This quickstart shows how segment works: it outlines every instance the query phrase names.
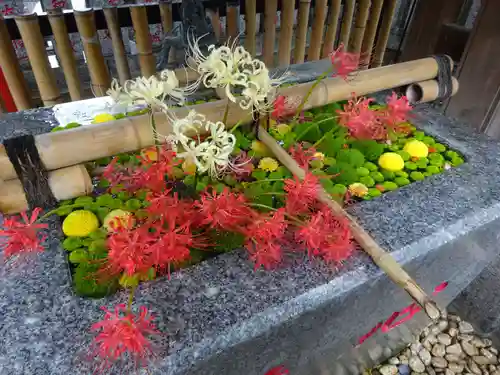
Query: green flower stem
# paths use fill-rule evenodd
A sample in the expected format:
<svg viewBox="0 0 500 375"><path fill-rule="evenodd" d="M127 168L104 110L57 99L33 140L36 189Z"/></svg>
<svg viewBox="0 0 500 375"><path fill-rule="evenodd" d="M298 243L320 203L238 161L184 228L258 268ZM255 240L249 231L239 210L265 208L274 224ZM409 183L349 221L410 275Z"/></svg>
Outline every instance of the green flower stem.
<svg viewBox="0 0 500 375"><path fill-rule="evenodd" d="M153 137L154 143L157 147L156 146L157 152L157 160L161 159L160 158L160 147L161 143L158 139L157 134L156 121L155 123L154 113L151 107L149 107L150 120L151 126L153 130Z"/></svg>
<svg viewBox="0 0 500 375"><path fill-rule="evenodd" d="M247 186L251 184L259 183L270 182L285 181L285 179L267 179L265 180L258 180L250 182L247 182L245 186Z"/></svg>
<svg viewBox="0 0 500 375"><path fill-rule="evenodd" d="M283 192L264 192L259 194L255 195L257 196L268 195L284 195L287 193Z"/></svg>
<svg viewBox="0 0 500 375"><path fill-rule="evenodd" d="M312 126L306 129L301 133L297 136L296 140L297 142L301 140L300 139L312 129L312 127L318 127L320 123L334 119L337 117L333 117L325 119L324 119L317 122L314 122ZM325 134L322 138L326 135L327 134Z"/></svg>
<svg viewBox="0 0 500 375"><path fill-rule="evenodd" d="M337 129L333 128L324 134L317 142L313 144L312 148L315 148L321 144L327 136L334 133Z"/></svg>
<svg viewBox="0 0 500 375"><path fill-rule="evenodd" d="M74 204L70 205L60 206L55 209L49 211L40 217L37 221L42 221L52 215L56 213L59 209L64 208L83 208L84 206L84 204Z"/></svg>
<svg viewBox="0 0 500 375"><path fill-rule="evenodd" d="M292 123L295 123L300 115L305 105L309 99L312 94L314 90L324 78L333 72L333 67L327 70L319 76L311 87L299 106L293 119L292 118Z"/></svg>
<svg viewBox="0 0 500 375"><path fill-rule="evenodd" d="M227 99L226 107L225 110L223 120L224 125L226 125L228 115L229 111L230 101L231 100Z"/></svg>
<svg viewBox="0 0 500 375"><path fill-rule="evenodd" d="M128 301L127 308L128 313L131 313L131 310L134 296L136 288L136 286L132 286L130 290Z"/></svg>
<svg viewBox="0 0 500 375"><path fill-rule="evenodd" d="M239 121L238 123L231 128L230 133L233 133L243 124L242 121Z"/></svg>
<svg viewBox="0 0 500 375"><path fill-rule="evenodd" d="M256 203L249 203L250 206L255 207L263 208L268 209L274 211L278 211L278 209L262 204ZM296 222L297 225L304 225L305 223L305 222L294 216L293 216L286 213L284 214L290 219Z"/></svg>

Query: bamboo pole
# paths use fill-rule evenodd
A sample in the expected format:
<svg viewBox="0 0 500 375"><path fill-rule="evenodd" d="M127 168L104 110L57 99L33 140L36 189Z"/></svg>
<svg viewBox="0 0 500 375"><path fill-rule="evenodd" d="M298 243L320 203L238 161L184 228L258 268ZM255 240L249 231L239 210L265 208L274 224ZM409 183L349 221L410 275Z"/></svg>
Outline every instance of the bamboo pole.
<svg viewBox="0 0 500 375"><path fill-rule="evenodd" d="M253 56L257 55L256 54L256 0L245 0L245 49Z"/></svg>
<svg viewBox="0 0 500 375"><path fill-rule="evenodd" d="M104 96L107 90L110 86L111 81L108 69L102 53L101 47L96 29L94 11L92 10L76 11L75 9L74 14L78 30L80 34L91 79L93 92L95 96Z"/></svg>
<svg viewBox="0 0 500 375"><path fill-rule="evenodd" d="M20 66L7 28L3 16L0 14L0 65L9 89L18 110L24 110L32 107L31 95L26 82Z"/></svg>
<svg viewBox="0 0 500 375"><path fill-rule="evenodd" d="M233 41L238 37L239 33L239 2L228 2L226 9L226 34L229 40Z"/></svg>
<svg viewBox="0 0 500 375"><path fill-rule="evenodd" d="M397 3L397 0L386 0L388 1L385 5L383 11L382 21L379 31L377 41L375 48L373 59L370 67L374 68L382 65L388 41L390 35L391 27Z"/></svg>
<svg viewBox="0 0 500 375"><path fill-rule="evenodd" d="M98 124L57 132L35 135L35 142L41 159L47 170L52 170L126 152L134 151L154 144L149 114L112 121L108 123ZM359 72L347 82L340 77L325 79L313 90L309 99L305 105L304 110L325 105L332 102L347 99L354 91L358 96L396 87L406 86L412 83L433 79L437 76L438 66L434 57L416 60ZM193 109L206 116L207 120L214 122L219 121L223 118L227 101L217 101L194 106L172 109L171 113L179 118L186 116ZM252 121L252 111L242 109L237 103L230 103L226 125L231 126L239 122L248 123ZM0 179L6 180L14 178L16 174L3 146L0 146ZM311 89L315 82L306 83L280 89L280 95L304 97ZM161 134L171 134L171 123L163 113L156 113L155 118L157 131Z"/></svg>
<svg viewBox="0 0 500 375"><path fill-rule="evenodd" d="M47 12L49 21L54 35L56 51L63 71L70 96L72 101L77 101L82 99L80 79L78 75L77 64L66 25L63 12L61 8L55 8Z"/></svg>
<svg viewBox="0 0 500 375"><path fill-rule="evenodd" d="M149 30L146 8L143 4L136 6L131 6L130 11L133 25L136 37L136 43L140 67L142 76L148 78L156 74L156 62L152 50L152 42Z"/></svg>
<svg viewBox="0 0 500 375"><path fill-rule="evenodd" d="M372 0L372 6L371 11L362 45L360 60L360 64L359 69L367 69L370 63L371 55L380 18L384 2L384 0Z"/></svg>
<svg viewBox="0 0 500 375"><path fill-rule="evenodd" d="M292 42L293 32L294 16L295 2L292 0L282 0L281 21L281 25L279 47L278 58L280 66L285 67L290 64Z"/></svg>
<svg viewBox="0 0 500 375"><path fill-rule="evenodd" d="M208 14L210 19L215 36L216 40L219 41L221 37L221 25L219 12L218 8L215 12L213 11L207 11Z"/></svg>
<svg viewBox="0 0 500 375"><path fill-rule="evenodd" d="M111 38L114 58L119 80L121 85L131 78L131 75L127 57L122 37L121 29L118 20L118 13L116 7L104 7L103 11Z"/></svg>
<svg viewBox="0 0 500 375"><path fill-rule="evenodd" d="M300 0L299 6L298 19L298 23L296 33L296 38L294 50L294 63L296 64L304 62L306 46L307 39L307 35L309 19L311 0Z"/></svg>
<svg viewBox="0 0 500 375"><path fill-rule="evenodd" d="M421 306L429 317L433 320L438 319L441 315L440 311L437 305L401 266L397 263L395 259L380 246L376 242L357 222L355 218L348 214L337 202L333 201L326 191L320 186L319 188L318 199L329 207L335 215L341 216L347 219L352 233L355 240L372 259L377 266L397 285L401 287L409 294L411 298ZM259 130L259 139L273 152L275 157L291 172L300 179L304 179L306 173L288 153L261 127Z"/></svg>
<svg viewBox="0 0 500 375"><path fill-rule="evenodd" d="M428 81L419 82L411 84L405 89L405 94L411 104L417 104L424 103L436 100L439 94L439 86L437 80L426 80ZM452 96L455 95L459 88L459 84L458 80L454 77L452 77Z"/></svg>
<svg viewBox="0 0 500 375"><path fill-rule="evenodd" d="M366 27L371 6L371 0L360 0L358 4L358 8L353 32L350 37L348 48L347 48L349 52L358 54L361 52L363 39L365 32Z"/></svg>
<svg viewBox="0 0 500 375"><path fill-rule="evenodd" d="M348 45L354 16L355 6L355 0L345 0L344 5L342 21L340 33L340 41L347 49Z"/></svg>
<svg viewBox="0 0 500 375"><path fill-rule="evenodd" d="M53 70L50 65L45 47L45 43L38 23L38 18L36 14L28 15L16 16L15 20L25 46L28 56L42 100L45 106L51 106L62 102L60 91L57 85L56 79Z"/></svg>
<svg viewBox="0 0 500 375"><path fill-rule="evenodd" d="M328 8L328 0L316 0L314 8L314 18L308 52L307 53L307 60L310 61L317 60L320 58L320 54L323 37L324 28L327 10Z"/></svg>
<svg viewBox="0 0 500 375"><path fill-rule="evenodd" d="M171 31L173 27L173 25L172 4L169 2L160 2L159 5L163 31L165 34Z"/></svg>
<svg viewBox="0 0 500 375"><path fill-rule="evenodd" d="M341 6L341 0L333 0L330 6L328 24L327 29L325 35L325 40L323 44L322 59L328 57L333 51L336 38Z"/></svg>
<svg viewBox="0 0 500 375"><path fill-rule="evenodd" d="M49 186L53 194L57 201L74 198L80 196L87 195L92 192L93 187L91 179L86 169L83 165L76 165L49 172L48 177ZM11 180L0 182L0 212L4 214L12 214L21 212L28 209L28 205L23 187L20 181L16 178Z"/></svg>
<svg viewBox="0 0 500 375"><path fill-rule="evenodd" d="M264 29L263 56L263 60L265 64L269 67L275 66L274 65L275 39L276 35L276 24L275 22L277 13L277 9L278 1L276 0L265 0L264 25Z"/></svg>

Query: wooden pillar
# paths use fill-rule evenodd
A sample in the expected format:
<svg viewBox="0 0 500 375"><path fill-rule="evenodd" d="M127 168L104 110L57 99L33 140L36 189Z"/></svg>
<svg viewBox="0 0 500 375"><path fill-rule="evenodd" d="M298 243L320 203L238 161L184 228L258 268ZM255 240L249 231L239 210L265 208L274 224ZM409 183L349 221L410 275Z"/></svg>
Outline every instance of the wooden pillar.
<svg viewBox="0 0 500 375"><path fill-rule="evenodd" d="M125 48L122 37L121 30L118 20L117 9L116 7L107 7L102 9L105 17L112 43L113 52L114 58L119 80L121 85L124 85L125 82L131 78L131 75L127 57Z"/></svg>
<svg viewBox="0 0 500 375"><path fill-rule="evenodd" d="M458 69L458 78L460 82L460 90L448 103L445 109L446 115L459 118L467 122L473 127L485 132L500 140L500 71L499 67L500 57L500 30L498 18L500 11L500 2L496 0L483 0L481 9L478 14L467 46Z"/></svg>
<svg viewBox="0 0 500 375"><path fill-rule="evenodd" d="M69 36L65 21L63 12L61 8L57 8L48 11L48 17L53 33L57 55L63 71L70 96L72 101L77 101L82 99L81 86L80 82L81 80L78 74L77 65L74 53Z"/></svg>
<svg viewBox="0 0 500 375"><path fill-rule="evenodd" d="M360 60L360 64L359 69L367 69L369 65L371 58L372 51L382 10L384 0L373 0L369 18L365 34L363 40Z"/></svg>
<svg viewBox="0 0 500 375"><path fill-rule="evenodd" d="M298 21L296 33L296 38L294 52L294 63L304 63L307 36L309 16L310 10L311 0L300 0L299 7L298 17Z"/></svg>
<svg viewBox="0 0 500 375"><path fill-rule="evenodd" d="M316 0L314 7L314 18L311 35L309 47L307 54L307 58L309 61L318 60L320 57L323 35L324 27L325 23L328 4L328 0Z"/></svg>
<svg viewBox="0 0 500 375"><path fill-rule="evenodd" d="M82 42L92 84L92 89L95 96L105 96L108 89L109 89L111 81L108 69L102 53L101 47L95 24L94 10L86 10L84 11L74 11L74 14L77 26Z"/></svg>
<svg viewBox="0 0 500 375"><path fill-rule="evenodd" d="M256 56L256 18L257 14L256 13L256 0L245 0L245 28L246 26L245 34L245 48L252 56Z"/></svg>
<svg viewBox="0 0 500 375"><path fill-rule="evenodd" d="M156 74L156 61L152 51L152 42L149 30L148 20L145 6L143 5L129 7L135 32L136 38L136 45L139 58L139 63L142 76L148 78Z"/></svg>
<svg viewBox="0 0 500 375"><path fill-rule="evenodd" d="M367 23L371 8L371 0L359 0L358 5L358 9L355 22L354 29L350 37L348 48L348 51L354 53L360 53Z"/></svg>
<svg viewBox="0 0 500 375"><path fill-rule="evenodd" d="M336 46L334 46L336 39L337 31L340 15L341 4L341 0L332 0L329 11L328 22L327 30L326 30L322 53L322 58L326 58L332 53Z"/></svg>
<svg viewBox="0 0 500 375"><path fill-rule="evenodd" d="M173 23L172 6L171 1L161 1L159 4L161 18L163 30L164 34L171 31L173 27Z"/></svg>
<svg viewBox="0 0 500 375"><path fill-rule="evenodd" d="M344 44L345 48L349 47L348 46L351 30L354 15L355 7L355 0L345 0L344 3L342 22L341 26L340 35L340 43Z"/></svg>
<svg viewBox="0 0 500 375"><path fill-rule="evenodd" d="M290 64L293 33L293 28L294 18L293 20L295 5L293 0L282 0L281 21L281 25L279 45L279 66L287 66Z"/></svg>
<svg viewBox="0 0 500 375"><path fill-rule="evenodd" d="M2 16L0 14L0 67L8 87L4 88L0 88L0 94L9 92L13 99L18 110L28 109L32 107L31 95L29 91L13 47L9 32Z"/></svg>
<svg viewBox="0 0 500 375"><path fill-rule="evenodd" d="M418 0L413 17L406 37L403 51L401 55L400 61L408 61L421 58L433 54L440 33L441 27L444 23L454 23L459 16L464 0Z"/></svg>
<svg viewBox="0 0 500 375"><path fill-rule="evenodd" d="M232 42L238 37L239 33L239 18L240 14L239 7L239 1L231 1L227 3L226 10L226 35L228 39Z"/></svg>
<svg viewBox="0 0 500 375"><path fill-rule="evenodd" d="M35 13L31 15L16 16L16 23L24 43L27 53L43 103L46 106L52 106L63 101L61 95L53 70L50 65L45 47L45 43L42 35L38 21L38 17Z"/></svg>
<svg viewBox="0 0 500 375"><path fill-rule="evenodd" d="M276 35L276 19L278 0L265 0L264 26L265 30L264 34L263 53L263 60L265 64L269 67L275 66L274 65L275 39Z"/></svg>

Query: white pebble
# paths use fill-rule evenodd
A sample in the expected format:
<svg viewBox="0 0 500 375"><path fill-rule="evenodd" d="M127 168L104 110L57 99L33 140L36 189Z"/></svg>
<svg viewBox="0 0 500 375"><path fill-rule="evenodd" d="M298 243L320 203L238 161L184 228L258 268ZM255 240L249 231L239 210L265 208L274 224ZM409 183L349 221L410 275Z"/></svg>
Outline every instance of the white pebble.
<svg viewBox="0 0 500 375"><path fill-rule="evenodd" d="M459 324L459 329L460 333L465 334L469 334L474 332L474 328L473 327L470 323L463 321L462 320Z"/></svg>
<svg viewBox="0 0 500 375"><path fill-rule="evenodd" d="M426 366L430 365L431 361L431 355L429 351L427 349L423 348L418 354L419 357Z"/></svg>
<svg viewBox="0 0 500 375"><path fill-rule="evenodd" d="M409 360L409 365L412 370L418 372L424 372L425 370L425 366L424 364L419 357L415 356L412 356Z"/></svg>
<svg viewBox="0 0 500 375"><path fill-rule="evenodd" d="M478 349L468 341L462 341L461 345L463 349L464 352L469 356L475 356L479 354Z"/></svg>
<svg viewBox="0 0 500 375"><path fill-rule="evenodd" d="M442 344L438 344L435 344L432 350L432 355L436 356L437 357L442 357L445 355L446 351L445 346Z"/></svg>
<svg viewBox="0 0 500 375"><path fill-rule="evenodd" d="M398 370L397 366L393 365L385 365L380 368L379 371L381 375L394 375L398 374Z"/></svg>
<svg viewBox="0 0 500 375"><path fill-rule="evenodd" d="M464 369L464 365L459 363L453 363L453 362L448 364L448 368L452 371L457 374L461 373Z"/></svg>
<svg viewBox="0 0 500 375"><path fill-rule="evenodd" d="M451 345L451 339L450 335L443 333L442 333L438 335L437 338L438 341L446 346Z"/></svg>
<svg viewBox="0 0 500 375"><path fill-rule="evenodd" d="M448 330L448 334L452 337L453 337L457 336L459 331L458 330L457 328L451 328Z"/></svg>
<svg viewBox="0 0 500 375"><path fill-rule="evenodd" d="M436 368L446 368L448 364L446 360L444 358L440 357L433 357L432 360L432 365Z"/></svg>
<svg viewBox="0 0 500 375"><path fill-rule="evenodd" d="M459 355L462 353L462 349L460 345L461 344L457 344L459 343L451 345L446 348L446 352L450 354L454 354Z"/></svg>

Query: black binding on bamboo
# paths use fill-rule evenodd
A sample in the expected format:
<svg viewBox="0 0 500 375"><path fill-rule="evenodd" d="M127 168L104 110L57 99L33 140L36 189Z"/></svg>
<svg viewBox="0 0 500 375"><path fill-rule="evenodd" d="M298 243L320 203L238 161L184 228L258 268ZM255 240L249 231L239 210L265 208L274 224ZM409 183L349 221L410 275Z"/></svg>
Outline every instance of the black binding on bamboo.
<svg viewBox="0 0 500 375"><path fill-rule="evenodd" d="M436 55L432 57L435 59L438 66L438 73L436 79L438 86L438 96L435 100L443 101L451 97L453 91L452 74L452 70L450 64L450 60L448 56L444 55Z"/></svg>
<svg viewBox="0 0 500 375"><path fill-rule="evenodd" d="M48 173L40 157L35 142L35 137L31 134L26 134L4 139L3 144L10 161L15 169L17 176L21 182L30 210L38 207L47 209L56 207L57 202L50 188L48 180Z"/></svg>

